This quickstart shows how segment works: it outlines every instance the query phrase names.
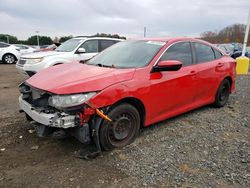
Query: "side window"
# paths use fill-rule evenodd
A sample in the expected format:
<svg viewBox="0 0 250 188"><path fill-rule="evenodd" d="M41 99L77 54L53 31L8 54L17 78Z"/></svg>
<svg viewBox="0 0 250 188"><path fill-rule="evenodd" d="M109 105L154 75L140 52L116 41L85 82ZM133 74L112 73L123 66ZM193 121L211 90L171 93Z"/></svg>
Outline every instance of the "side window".
<svg viewBox="0 0 250 188"><path fill-rule="evenodd" d="M29 48L25 46L15 45L20 49L27 49Z"/></svg>
<svg viewBox="0 0 250 188"><path fill-rule="evenodd" d="M213 48L216 59L218 59L222 57L221 51L220 53L218 50L217 50Z"/></svg>
<svg viewBox="0 0 250 188"><path fill-rule="evenodd" d="M99 52L100 50L100 52L114 44L115 44L115 41L111 40L99 40L100 44Z"/></svg>
<svg viewBox="0 0 250 188"><path fill-rule="evenodd" d="M10 45L4 43L0 43L0 48L2 48L10 46Z"/></svg>
<svg viewBox="0 0 250 188"><path fill-rule="evenodd" d="M84 48L86 51L86 53L97 53L98 51L98 40L91 40L84 42L80 47L80 48Z"/></svg>
<svg viewBox="0 0 250 188"><path fill-rule="evenodd" d="M196 54L196 62L199 63L211 61L215 59L215 56L213 51L211 47L204 44L198 43L194 43L194 46Z"/></svg>
<svg viewBox="0 0 250 188"><path fill-rule="evenodd" d="M161 60L177 60L182 62L184 67L192 64L192 56L191 47L189 42L181 42L179 43L173 44L163 55L161 58Z"/></svg>

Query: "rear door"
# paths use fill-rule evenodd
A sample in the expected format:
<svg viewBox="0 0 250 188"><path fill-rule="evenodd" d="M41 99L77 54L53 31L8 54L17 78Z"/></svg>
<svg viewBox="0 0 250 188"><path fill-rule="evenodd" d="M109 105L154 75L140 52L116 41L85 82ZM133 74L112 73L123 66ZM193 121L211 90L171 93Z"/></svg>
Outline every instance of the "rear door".
<svg viewBox="0 0 250 188"><path fill-rule="evenodd" d="M221 71L223 68L224 64L222 60L222 54L218 51L210 46L202 43L197 42L193 42L192 45L195 55L195 61L197 68L198 71L197 76L198 84L196 90L196 101L198 104L202 104L210 102L214 98L217 88L218 84L218 80L223 76L224 72L225 71Z"/></svg>

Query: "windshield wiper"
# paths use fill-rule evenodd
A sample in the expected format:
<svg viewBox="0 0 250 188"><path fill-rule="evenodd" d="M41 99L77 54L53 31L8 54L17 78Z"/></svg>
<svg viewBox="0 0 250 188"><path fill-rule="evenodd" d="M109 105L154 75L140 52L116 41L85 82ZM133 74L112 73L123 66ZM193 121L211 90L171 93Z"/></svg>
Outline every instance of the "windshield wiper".
<svg viewBox="0 0 250 188"><path fill-rule="evenodd" d="M116 68L116 66L112 64L113 65L107 65L99 63L97 64L89 63L86 61L80 61L80 63L84 63L88 65L92 65L96 66L103 67Z"/></svg>
<svg viewBox="0 0 250 188"><path fill-rule="evenodd" d="M99 64L95 64L100 67L105 67L114 68L116 67L112 64L113 65L108 65L97 63Z"/></svg>

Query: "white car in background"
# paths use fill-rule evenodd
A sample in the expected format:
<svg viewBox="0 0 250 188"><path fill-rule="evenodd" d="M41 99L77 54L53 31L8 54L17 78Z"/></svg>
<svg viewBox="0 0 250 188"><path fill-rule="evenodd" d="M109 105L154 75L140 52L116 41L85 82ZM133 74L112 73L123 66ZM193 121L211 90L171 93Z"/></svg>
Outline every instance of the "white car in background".
<svg viewBox="0 0 250 188"><path fill-rule="evenodd" d="M0 42L0 61L2 61L2 62L7 64L11 64L16 63L20 56L20 49L14 45L9 44L2 42Z"/></svg>
<svg viewBox="0 0 250 188"><path fill-rule="evenodd" d="M33 47L27 45L19 44L15 44L15 46L17 46L20 50L21 55L29 53L33 53L33 52L37 51L37 49Z"/></svg>
<svg viewBox="0 0 250 188"><path fill-rule="evenodd" d="M109 38L99 37L77 37L70 39L63 43L53 51L40 52L24 55L22 55L16 66L19 71L24 74L31 76L43 69L56 65L60 64L67 63L74 61L83 61L88 60L94 56L98 53L110 46L118 42L123 41L122 39Z"/></svg>

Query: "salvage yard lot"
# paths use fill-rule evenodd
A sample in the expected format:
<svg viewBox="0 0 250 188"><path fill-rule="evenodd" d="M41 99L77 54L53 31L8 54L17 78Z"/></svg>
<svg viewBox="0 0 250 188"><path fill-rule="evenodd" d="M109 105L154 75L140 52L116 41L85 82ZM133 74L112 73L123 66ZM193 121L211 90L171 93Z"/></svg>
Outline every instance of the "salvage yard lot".
<svg viewBox="0 0 250 188"><path fill-rule="evenodd" d="M0 65L0 112L0 187L125 187L132 186L139 187L143 186L172 187L178 186L183 187L250 187L250 76L242 76L237 78L236 91L230 98L228 104L223 108L215 108L207 106L149 127L142 130L139 138L132 144L122 149L104 153L95 159L86 161L74 157L76 152L83 146L74 139L69 139L58 141L47 138L43 139L37 137L32 131L32 126L25 120L24 115L19 113L18 100L18 84L24 79L18 74L14 65Z"/></svg>

